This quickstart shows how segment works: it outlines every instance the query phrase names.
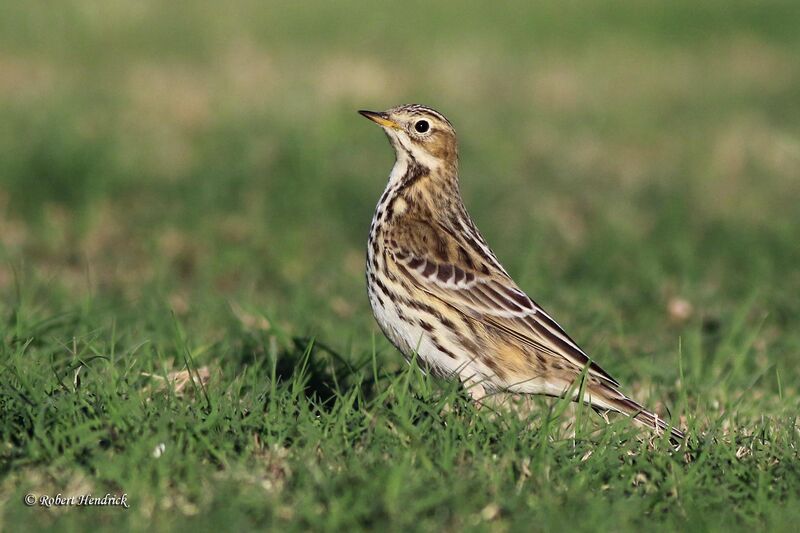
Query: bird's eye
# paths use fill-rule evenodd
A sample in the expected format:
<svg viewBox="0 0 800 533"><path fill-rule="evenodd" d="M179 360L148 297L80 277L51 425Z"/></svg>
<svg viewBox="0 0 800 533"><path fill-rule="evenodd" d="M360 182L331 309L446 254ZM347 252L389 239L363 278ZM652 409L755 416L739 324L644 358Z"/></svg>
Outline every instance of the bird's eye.
<svg viewBox="0 0 800 533"><path fill-rule="evenodd" d="M419 133L424 133L428 131L430 127L428 121L424 120L418 120L414 125L414 129Z"/></svg>

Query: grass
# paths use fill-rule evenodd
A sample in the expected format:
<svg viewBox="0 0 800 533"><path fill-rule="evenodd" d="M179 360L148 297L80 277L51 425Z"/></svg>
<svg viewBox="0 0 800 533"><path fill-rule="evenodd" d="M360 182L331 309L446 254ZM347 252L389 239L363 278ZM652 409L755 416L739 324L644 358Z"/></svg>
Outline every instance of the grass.
<svg viewBox="0 0 800 533"><path fill-rule="evenodd" d="M392 530L793 530L800 516L798 355L800 188L800 14L793 1L678 3L646 6L633 2L513 3L501 14L477 2L468 9L415 3L377 9L352 1L284 6L241 0L223 11L213 5L72 1L55 10L33 3L0 6L0 530L171 529ZM433 104L452 119L461 136L462 186L469 209L511 274L634 396L687 427L693 451L676 453L615 418L609 428L589 410L554 400L511 398L477 411L456 384L425 377L394 350L374 325L363 288L363 251L371 215L391 164L391 151L378 131L353 112L411 101ZM25 507L24 495L98 495L127 492L130 508Z"/></svg>

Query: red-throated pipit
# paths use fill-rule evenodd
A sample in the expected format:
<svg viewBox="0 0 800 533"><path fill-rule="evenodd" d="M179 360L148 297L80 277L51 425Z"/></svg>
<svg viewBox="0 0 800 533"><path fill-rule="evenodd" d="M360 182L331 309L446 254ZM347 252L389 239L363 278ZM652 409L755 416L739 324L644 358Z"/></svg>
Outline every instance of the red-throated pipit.
<svg viewBox="0 0 800 533"><path fill-rule="evenodd" d="M619 412L657 432L668 432L674 441L683 441L683 433L621 392L617 381L587 356L556 322L518 287L497 259L467 213L459 191L457 138L451 123L435 110L419 105L405 105L383 112L359 111L383 128L396 152L396 160L372 220L368 241L367 274L369 300L378 323L391 342L408 358L416 353L427 368L438 375L457 376L477 402L488 392L503 391L578 399L583 390L583 401L599 410ZM583 387L577 386L583 375Z"/></svg>

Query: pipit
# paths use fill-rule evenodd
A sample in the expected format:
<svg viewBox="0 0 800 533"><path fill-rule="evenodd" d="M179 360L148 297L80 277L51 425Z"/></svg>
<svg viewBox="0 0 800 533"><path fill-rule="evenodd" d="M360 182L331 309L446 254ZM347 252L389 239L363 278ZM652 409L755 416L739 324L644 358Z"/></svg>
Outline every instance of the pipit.
<svg viewBox="0 0 800 533"><path fill-rule="evenodd" d="M366 269L369 300L380 328L407 359L417 355L424 368L439 376L458 377L477 403L488 393L508 392L580 399L600 412L619 412L658 433L667 432L673 441L684 441L684 433L621 392L619 382L592 360L543 308L526 295L503 268L467 213L459 189L457 140L453 126L441 113L420 105L403 105L384 112L358 111L362 115L381 126L395 150L396 160L370 226Z"/></svg>

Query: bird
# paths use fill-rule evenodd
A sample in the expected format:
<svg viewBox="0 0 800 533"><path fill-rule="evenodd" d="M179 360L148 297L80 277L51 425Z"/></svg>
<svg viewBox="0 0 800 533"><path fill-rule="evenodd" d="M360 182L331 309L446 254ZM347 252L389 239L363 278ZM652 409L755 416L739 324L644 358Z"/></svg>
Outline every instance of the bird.
<svg viewBox="0 0 800 533"><path fill-rule="evenodd" d="M529 297L507 273L468 214L460 191L457 135L450 121L435 109L419 104L406 104L382 112L362 110L357 112L381 127L395 151L395 161L372 218L367 245L366 272L368 298L377 323L390 342L409 360L416 358L423 370L439 377L458 379L479 407L487 395L501 392L558 397L584 402L602 414L616 411L659 435L666 433L673 443L684 442L684 433L622 392L619 382L598 365L541 306Z"/></svg>

